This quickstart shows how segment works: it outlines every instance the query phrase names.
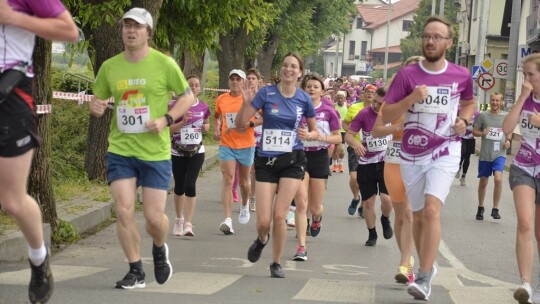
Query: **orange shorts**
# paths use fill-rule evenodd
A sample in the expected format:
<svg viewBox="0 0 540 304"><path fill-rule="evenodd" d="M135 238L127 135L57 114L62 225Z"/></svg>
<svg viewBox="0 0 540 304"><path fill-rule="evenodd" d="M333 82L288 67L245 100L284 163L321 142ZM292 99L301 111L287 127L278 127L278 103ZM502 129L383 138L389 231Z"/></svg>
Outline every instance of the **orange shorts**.
<svg viewBox="0 0 540 304"><path fill-rule="evenodd" d="M387 190L392 202L405 202L407 197L406 196L406 192L405 187L402 180L400 170L400 165L398 164L385 163L384 172L384 179Z"/></svg>

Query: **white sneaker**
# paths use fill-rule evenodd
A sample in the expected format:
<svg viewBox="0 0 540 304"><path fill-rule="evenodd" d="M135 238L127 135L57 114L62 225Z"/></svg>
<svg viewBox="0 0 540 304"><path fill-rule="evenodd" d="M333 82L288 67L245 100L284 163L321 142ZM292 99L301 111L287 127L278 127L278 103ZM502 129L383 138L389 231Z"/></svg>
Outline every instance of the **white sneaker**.
<svg viewBox="0 0 540 304"><path fill-rule="evenodd" d="M184 220L183 216L182 218L176 218L175 223L173 229L173 235L178 236L182 236L183 234Z"/></svg>
<svg viewBox="0 0 540 304"><path fill-rule="evenodd" d="M232 222L231 218L226 218L220 225L219 230L225 234L226 235L230 235L234 234L234 230L232 226Z"/></svg>
<svg viewBox="0 0 540 304"><path fill-rule="evenodd" d="M250 212L248 208L248 206L241 206L240 208L240 212L238 220L240 224L246 224L249 222L250 218Z"/></svg>
<svg viewBox="0 0 540 304"><path fill-rule="evenodd" d="M521 304L532 303L531 300L531 287L529 283L523 283L522 285L518 287L514 293L514 299L520 303Z"/></svg>
<svg viewBox="0 0 540 304"><path fill-rule="evenodd" d="M460 169L456 172L455 178L457 179L461 177L462 168L458 168Z"/></svg>
<svg viewBox="0 0 540 304"><path fill-rule="evenodd" d="M462 177L458 180L460 181L460 185L462 186L466 186L465 177Z"/></svg>
<svg viewBox="0 0 540 304"><path fill-rule="evenodd" d="M289 211L286 220L286 222L287 226L291 227L295 227L295 212L290 210Z"/></svg>

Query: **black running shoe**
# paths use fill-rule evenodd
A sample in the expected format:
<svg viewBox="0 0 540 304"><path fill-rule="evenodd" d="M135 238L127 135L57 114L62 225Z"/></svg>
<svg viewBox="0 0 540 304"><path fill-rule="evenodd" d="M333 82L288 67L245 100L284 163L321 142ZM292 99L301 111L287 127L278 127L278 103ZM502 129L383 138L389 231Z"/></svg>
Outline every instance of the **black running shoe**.
<svg viewBox="0 0 540 304"><path fill-rule="evenodd" d="M385 239L389 239L392 238L393 234L393 230L391 226L391 223L389 218L382 215L381 218L380 218L383 229L383 235Z"/></svg>
<svg viewBox="0 0 540 304"><path fill-rule="evenodd" d="M271 263L270 266L271 277L276 278L285 278L285 274L280 264L275 263Z"/></svg>
<svg viewBox="0 0 540 304"><path fill-rule="evenodd" d="M375 246L377 241L378 237L377 233L375 229L373 229L373 232L369 232L369 237L365 244L365 246Z"/></svg>
<svg viewBox="0 0 540 304"><path fill-rule="evenodd" d="M122 280L116 282L116 284L115 288L124 289L146 288L145 287L145 275L144 271L134 271L130 270L125 276Z"/></svg>
<svg viewBox="0 0 540 304"><path fill-rule="evenodd" d="M499 213L499 210L497 208L493 208L491 214L491 215L493 218L494 219L501 219L501 217Z"/></svg>
<svg viewBox="0 0 540 304"><path fill-rule="evenodd" d="M173 273L173 269L170 263L168 256L168 251L169 253L168 247L165 242L160 250L154 244L152 252L154 263L154 270L155 278L158 284L163 284L171 278Z"/></svg>
<svg viewBox="0 0 540 304"><path fill-rule="evenodd" d="M360 203L360 199L355 199L353 198L348 208L348 212L350 215L354 215L356 211L356 209L359 203Z"/></svg>
<svg viewBox="0 0 540 304"><path fill-rule="evenodd" d="M363 207L361 206L359 207L358 208L358 216L363 219L364 218Z"/></svg>
<svg viewBox="0 0 540 304"><path fill-rule="evenodd" d="M478 207L477 213L476 216L476 220L482 220L484 219L483 214L485 210L484 207Z"/></svg>
<svg viewBox="0 0 540 304"><path fill-rule="evenodd" d="M54 290L54 279L50 268L49 259L49 255L47 252L44 262L39 266L34 266L30 261L31 271L31 280L29 286L29 299L31 303L46 303L51 296Z"/></svg>
<svg viewBox="0 0 540 304"><path fill-rule="evenodd" d="M262 251L268 242L269 238L269 235L268 238L267 243L262 243L258 236L257 238L250 247L249 246L247 257L248 255L248 260L253 263L254 263L258 261L262 253Z"/></svg>

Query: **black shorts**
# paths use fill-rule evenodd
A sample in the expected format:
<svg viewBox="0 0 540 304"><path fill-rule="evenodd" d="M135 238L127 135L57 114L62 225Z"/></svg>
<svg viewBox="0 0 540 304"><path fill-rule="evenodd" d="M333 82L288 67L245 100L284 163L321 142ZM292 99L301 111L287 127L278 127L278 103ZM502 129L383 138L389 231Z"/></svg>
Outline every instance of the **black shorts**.
<svg viewBox="0 0 540 304"><path fill-rule="evenodd" d="M368 199L374 195L381 194L388 194L385 184L384 179L384 162L380 162L371 164L358 165L357 170L357 181L360 190L361 196L364 200Z"/></svg>
<svg viewBox="0 0 540 304"><path fill-rule="evenodd" d="M271 166L267 165L269 158L267 157L261 157L257 155L257 151L255 154L255 173L256 181L260 182L279 183L279 178L290 178L302 180L305 174L305 170L307 162L305 154L303 150L295 150L291 153L296 153L296 161L290 165L280 170L274 170Z"/></svg>
<svg viewBox="0 0 540 304"><path fill-rule="evenodd" d="M467 155L471 155L475 153L475 138L470 139L466 139L462 138L461 141L461 155L463 156Z"/></svg>
<svg viewBox="0 0 540 304"><path fill-rule="evenodd" d="M345 144L345 136L346 132L341 132L341 136L342 140L341 143L344 144Z"/></svg>
<svg viewBox="0 0 540 304"><path fill-rule="evenodd" d="M37 125L35 113L35 105L32 90L32 79L26 77L7 97L3 102L0 102L0 157L13 157L21 155L34 148L39 146L41 139L38 135L37 130Z"/></svg>
<svg viewBox="0 0 540 304"><path fill-rule="evenodd" d="M317 151L307 151L305 152L307 160L307 166L306 170L311 178L324 179L328 179L330 172L328 163L330 158L328 154L328 149L322 149Z"/></svg>
<svg viewBox="0 0 540 304"><path fill-rule="evenodd" d="M347 148L348 160L348 164L349 172L355 172L357 171L358 163L358 155L357 155L352 147L348 146Z"/></svg>

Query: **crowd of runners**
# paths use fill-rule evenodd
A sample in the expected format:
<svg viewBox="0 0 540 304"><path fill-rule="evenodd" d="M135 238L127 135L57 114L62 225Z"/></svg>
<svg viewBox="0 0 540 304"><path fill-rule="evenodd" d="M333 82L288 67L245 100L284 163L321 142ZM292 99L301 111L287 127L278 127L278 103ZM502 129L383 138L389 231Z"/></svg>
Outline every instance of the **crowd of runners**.
<svg viewBox="0 0 540 304"><path fill-rule="evenodd" d="M520 303L540 303L540 289L532 289L533 231L540 231L540 217L535 217L535 206L540 203L540 54L534 54L523 60L525 80L516 104L509 113L505 112L502 95L496 92L490 96L490 109L479 114L475 109L472 78L468 70L445 60L446 51L452 46L452 26L443 18L432 16L424 24L422 37L423 56L411 57L390 81L369 83L348 78L325 79L314 73L305 74L304 60L294 52L283 56L278 79L273 83L266 83L256 69L232 69L228 75L229 91L216 98L214 112L198 96L201 91L200 78L192 75L186 78L173 59L150 47L148 43L154 29L153 17L142 8L132 8L121 18L124 52L105 61L98 71L93 89L95 97L88 106L92 115L100 118L108 108L107 98L115 98L106 160L108 181L116 207L118 240L129 263L129 271L114 287L122 289L145 288L145 273L141 259L141 237L135 222L135 195L137 187L141 187L146 231L151 237L155 280L162 285L174 275L166 242L171 230L173 236L195 237L193 221L196 204L197 177L205 159L203 135L213 128L213 138L219 142L218 156L222 178L220 196L224 220L215 227L225 235L234 235L233 205L239 201L238 224L245 225L256 215L256 237L252 244L246 244L248 261L256 263L270 240L272 249L271 277L285 278L281 260L308 261L306 237L317 237L323 229L325 191L328 177L348 170L351 201L343 204L343 212L363 218L367 229L365 246L376 246L378 238L376 223L380 221L384 239L395 237L401 255L396 258L395 282L406 285L407 293L416 299L429 300L432 282L438 272L435 263L441 235L441 211L455 177L465 187L470 157L475 148L474 137L481 137L477 220L483 220L486 186L492 174L495 184L491 217L501 219L498 207L501 194L505 157L515 127L519 124L523 139L509 175L518 218L516 253L521 282L513 297ZM42 235L39 210L35 201L26 194L26 183L33 149L40 143L35 131L33 101L25 98L27 83L18 83L9 103L0 103L2 130L23 126L24 131L0 138L0 167L14 169L0 171L0 200L3 209L15 217L28 242L32 277L29 293L31 303L44 303L50 298L54 284ZM55 36L32 27L31 32L48 39L74 40L72 19L59 1L47 0L53 8L49 11L39 8L26 12L37 20L44 16L57 16L54 28L64 32ZM296 228L296 253L291 257L283 257L288 225ZM175 218L171 226L164 210L172 176L174 197ZM29 44L27 53L14 62L1 61L3 74L15 65L29 60L33 46ZM376 211L376 201L380 201L380 218ZM12 171L21 172L13 182ZM389 217L395 213L393 228Z"/></svg>

